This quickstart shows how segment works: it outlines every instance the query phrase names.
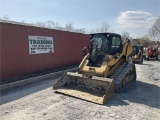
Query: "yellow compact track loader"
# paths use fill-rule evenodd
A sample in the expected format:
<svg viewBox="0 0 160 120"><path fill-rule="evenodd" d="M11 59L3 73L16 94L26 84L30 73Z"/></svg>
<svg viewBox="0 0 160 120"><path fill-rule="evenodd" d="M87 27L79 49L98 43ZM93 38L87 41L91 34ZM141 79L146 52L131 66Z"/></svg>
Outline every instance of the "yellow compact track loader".
<svg viewBox="0 0 160 120"><path fill-rule="evenodd" d="M89 101L100 104L104 104L105 102L113 97L115 92L121 92L130 87L136 80L136 72L135 65L131 63L130 63L132 55L132 46L128 38L126 42L123 46L122 42L121 37L119 34L111 33L98 33L96 34L90 34L90 38L89 53L85 56L80 64L77 72L76 73L68 72L63 75L61 79L56 82L53 86L53 89L57 92L58 92L72 96Z"/></svg>
<svg viewBox="0 0 160 120"><path fill-rule="evenodd" d="M137 45L139 46L132 46L133 51L132 52L132 63L134 63L137 64L135 63L142 64L143 64L143 46L141 45Z"/></svg>

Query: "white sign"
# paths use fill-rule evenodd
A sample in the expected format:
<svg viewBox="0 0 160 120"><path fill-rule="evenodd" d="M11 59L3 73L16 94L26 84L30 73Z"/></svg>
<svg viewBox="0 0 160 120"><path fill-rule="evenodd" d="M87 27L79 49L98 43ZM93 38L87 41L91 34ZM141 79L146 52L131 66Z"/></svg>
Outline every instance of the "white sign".
<svg viewBox="0 0 160 120"><path fill-rule="evenodd" d="M29 42L29 54L34 54L49 53L53 53L54 51L54 47L53 49L54 44L53 41L53 37L39 36L28 36Z"/></svg>

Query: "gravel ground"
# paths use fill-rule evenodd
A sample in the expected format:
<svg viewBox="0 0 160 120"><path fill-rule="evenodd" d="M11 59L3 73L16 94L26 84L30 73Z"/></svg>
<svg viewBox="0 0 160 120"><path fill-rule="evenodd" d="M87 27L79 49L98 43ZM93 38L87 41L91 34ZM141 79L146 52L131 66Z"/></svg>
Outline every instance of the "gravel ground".
<svg viewBox="0 0 160 120"><path fill-rule="evenodd" d="M55 120L53 119L62 120L74 120L78 119L87 120L107 120L105 119L114 120L159 120L160 118L160 61L144 61L144 65L136 65L137 73L137 80L136 85L124 92L119 94L115 94L115 97L114 97L104 105L100 105L89 102L60 94L54 93L51 87L55 81L60 78L56 78L51 80L47 80L43 82L37 83L23 87L24 88L15 89L6 93L1 94L0 105L1 103L0 110L0 116L2 120Z"/></svg>

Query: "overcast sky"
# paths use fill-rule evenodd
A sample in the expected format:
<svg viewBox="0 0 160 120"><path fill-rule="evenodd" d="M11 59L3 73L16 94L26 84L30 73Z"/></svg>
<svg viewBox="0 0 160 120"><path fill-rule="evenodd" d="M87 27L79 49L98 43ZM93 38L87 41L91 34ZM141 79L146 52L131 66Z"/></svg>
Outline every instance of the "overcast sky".
<svg viewBox="0 0 160 120"><path fill-rule="evenodd" d="M140 37L146 33L149 28L153 24L155 19L159 16L160 16L160 0L0 0L0 17L3 17L4 15L8 15L10 19L16 21L20 21L25 20L23 21L31 23L40 22L44 22L48 20L54 21L55 22L59 22L63 27L67 23L72 22L75 28L79 28L94 29L99 26L105 21L109 24L110 24L113 31L120 34L125 31L130 33L130 34L133 38Z"/></svg>

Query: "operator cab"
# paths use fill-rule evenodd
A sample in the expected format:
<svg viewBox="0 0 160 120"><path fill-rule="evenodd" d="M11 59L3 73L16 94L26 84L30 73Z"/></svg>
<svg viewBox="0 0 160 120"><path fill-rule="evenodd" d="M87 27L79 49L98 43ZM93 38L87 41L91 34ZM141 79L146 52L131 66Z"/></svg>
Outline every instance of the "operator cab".
<svg viewBox="0 0 160 120"><path fill-rule="evenodd" d="M133 56L137 55L139 51L139 47L135 46L132 46L132 54Z"/></svg>
<svg viewBox="0 0 160 120"><path fill-rule="evenodd" d="M91 65L91 66L95 66L100 67L102 65L103 59L104 59L106 55L116 55L118 53L122 53L123 47L121 37L120 35L113 33L100 33L96 34L90 34L90 44L89 51L90 53L89 57L89 61Z"/></svg>
<svg viewBox="0 0 160 120"><path fill-rule="evenodd" d="M142 53L142 55L144 50L143 49L143 45L138 45L139 51L140 49Z"/></svg>

